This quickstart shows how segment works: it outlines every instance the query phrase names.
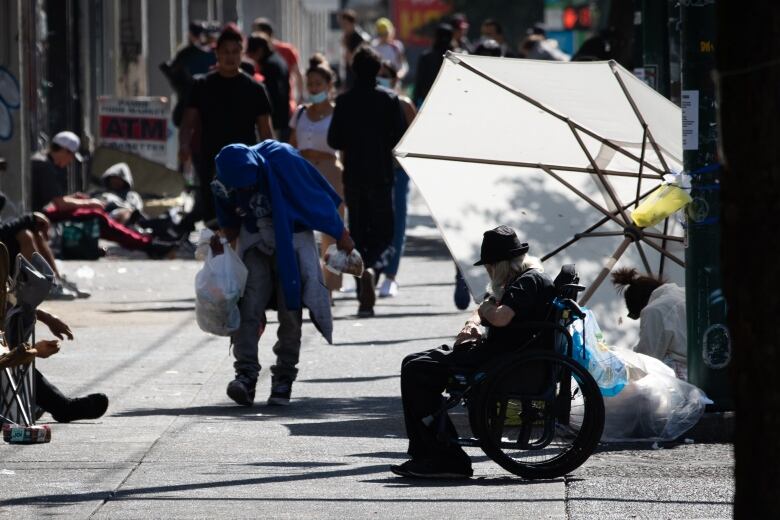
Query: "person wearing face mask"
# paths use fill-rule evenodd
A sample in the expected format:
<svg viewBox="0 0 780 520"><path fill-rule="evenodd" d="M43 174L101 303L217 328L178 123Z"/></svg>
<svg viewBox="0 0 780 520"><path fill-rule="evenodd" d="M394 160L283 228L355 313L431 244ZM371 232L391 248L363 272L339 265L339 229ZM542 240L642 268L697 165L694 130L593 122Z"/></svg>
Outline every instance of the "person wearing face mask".
<svg viewBox="0 0 780 520"><path fill-rule="evenodd" d="M394 297L398 292L398 286L396 279L405 242L406 221L410 179L398 163L394 163L394 170L395 179L393 197L394 221L393 253L383 273L384 279L379 288L379 298ZM391 61L387 60L383 62L376 80L380 86L396 91L399 79L395 66ZM413 102L407 96L399 95L398 98L404 113L407 125L411 124L417 112Z"/></svg>
<svg viewBox="0 0 780 520"><path fill-rule="evenodd" d="M331 185L343 200L344 194L342 176L343 168L336 151L327 144L327 136L334 109L330 96L333 87L334 73L322 54L316 53L309 61L309 67L306 73L306 87L309 94L307 103L300 105L293 114L289 124L291 129L290 144L299 149L301 155L311 163ZM342 276L323 268L325 284L329 291L339 290L342 285ZM323 257L329 246L335 242L331 236L321 234L321 252ZM339 208L340 216L344 219L344 206L342 203Z"/></svg>

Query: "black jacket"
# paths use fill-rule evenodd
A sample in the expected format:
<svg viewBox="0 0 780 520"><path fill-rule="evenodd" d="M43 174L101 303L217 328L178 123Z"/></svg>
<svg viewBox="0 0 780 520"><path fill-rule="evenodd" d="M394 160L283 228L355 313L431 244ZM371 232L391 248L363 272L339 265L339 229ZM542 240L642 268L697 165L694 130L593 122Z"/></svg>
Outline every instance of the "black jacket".
<svg viewBox="0 0 780 520"><path fill-rule="evenodd" d="M444 55L448 49L442 49L433 47L424 52L419 58L416 73L414 92L414 102L419 107L424 100L432 86L438 74L444 59Z"/></svg>
<svg viewBox="0 0 780 520"><path fill-rule="evenodd" d="M260 65L262 73L264 77L264 84L268 93L272 107L272 124L274 129L285 129L289 127L290 109L289 99L290 95L289 71L286 62L278 53L274 52L264 59Z"/></svg>
<svg viewBox="0 0 780 520"><path fill-rule="evenodd" d="M328 145L344 152L344 172L343 181L346 188L364 186L392 185L394 180L392 150L404 133L407 125L399 99L393 92L375 84L356 80L354 87L347 92L338 96L328 135Z"/></svg>

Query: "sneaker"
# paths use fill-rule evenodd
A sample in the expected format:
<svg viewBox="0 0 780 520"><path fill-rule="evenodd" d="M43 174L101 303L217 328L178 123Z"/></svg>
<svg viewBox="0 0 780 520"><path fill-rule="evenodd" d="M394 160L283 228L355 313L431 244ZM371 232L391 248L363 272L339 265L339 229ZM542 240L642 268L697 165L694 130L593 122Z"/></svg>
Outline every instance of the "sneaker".
<svg viewBox="0 0 780 520"><path fill-rule="evenodd" d="M81 289L73 282L69 280L63 276L60 280L60 284L66 289L76 294L77 297L81 299L89 298L91 296L91 292Z"/></svg>
<svg viewBox="0 0 780 520"><path fill-rule="evenodd" d="M57 412L52 412L52 416L56 422L66 423L78 420L91 419L96 419L102 416L106 412L109 402L107 396L101 393L96 393L83 397L71 399L65 409Z"/></svg>
<svg viewBox="0 0 780 520"><path fill-rule="evenodd" d="M287 406L290 402L292 384L292 380L287 377L276 377L272 377L271 392L267 402L268 405L275 406Z"/></svg>
<svg viewBox="0 0 780 520"><path fill-rule="evenodd" d="M379 298L393 297L397 295L398 291L398 285L396 281L392 279L385 278L379 290Z"/></svg>
<svg viewBox="0 0 780 520"><path fill-rule="evenodd" d="M450 464L428 459L417 460L412 459L402 464L390 466L391 472L399 476L413 478L446 479L462 479L469 478L473 475L473 471L470 465L456 464Z"/></svg>
<svg viewBox="0 0 780 520"><path fill-rule="evenodd" d="M456 273L456 281L454 295L454 301L457 308L461 310L467 309L471 300L469 291L464 278L458 269Z"/></svg>
<svg viewBox="0 0 780 520"><path fill-rule="evenodd" d="M357 313L357 316L361 318L366 318L375 316L374 308L370 307L366 307L360 306Z"/></svg>
<svg viewBox="0 0 780 520"><path fill-rule="evenodd" d="M234 380L229 383L226 390L228 397L229 397L238 404L244 406L250 406L253 404L255 396L256 378L253 378L243 373L238 372Z"/></svg>
<svg viewBox="0 0 780 520"><path fill-rule="evenodd" d="M71 301L77 299L77 294L66 288L61 284L53 285L47 298L48 300L52 300Z"/></svg>
<svg viewBox="0 0 780 520"><path fill-rule="evenodd" d="M376 283L374 275L370 269L366 269L360 279L360 286L358 296L358 301L360 302L359 313L364 312L371 311L373 316L373 309L376 299Z"/></svg>

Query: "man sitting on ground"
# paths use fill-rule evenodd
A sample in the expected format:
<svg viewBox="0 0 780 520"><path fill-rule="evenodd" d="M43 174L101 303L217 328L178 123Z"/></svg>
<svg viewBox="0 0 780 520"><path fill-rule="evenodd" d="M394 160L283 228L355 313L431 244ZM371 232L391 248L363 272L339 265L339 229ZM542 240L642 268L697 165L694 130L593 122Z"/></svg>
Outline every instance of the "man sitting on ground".
<svg viewBox="0 0 780 520"><path fill-rule="evenodd" d="M101 238L115 242L128 249L145 251L151 258L159 258L169 255L177 247L177 243L157 240L150 235L137 232L111 219L105 210L105 203L81 193L68 194L67 185L67 167L75 160L82 160L79 153L80 139L73 132L63 131L54 136L47 152L39 152L32 156L32 188L33 210L44 213L51 222L78 221L97 219L100 224Z"/></svg>

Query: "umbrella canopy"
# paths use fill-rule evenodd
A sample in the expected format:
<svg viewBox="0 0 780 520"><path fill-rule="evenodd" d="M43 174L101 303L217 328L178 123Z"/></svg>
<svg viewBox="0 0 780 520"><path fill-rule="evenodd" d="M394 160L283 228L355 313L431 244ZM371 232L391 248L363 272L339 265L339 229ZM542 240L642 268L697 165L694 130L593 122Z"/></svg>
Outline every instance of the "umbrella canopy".
<svg viewBox="0 0 780 520"><path fill-rule="evenodd" d="M478 257L483 232L500 224L511 225L531 248L529 254L542 258L546 270L554 276L563 264L576 263L582 283L590 288L581 298L594 310L609 342L625 346L636 340L638 324L627 319L624 303L609 283L601 283L614 266L631 266L684 285L683 227L672 217L655 228L636 228L630 217L631 210L662 183L664 173L682 171L681 110L614 62L551 62L448 54L421 111L395 149L396 157L419 188L474 297L479 301L484 293L488 278L484 268L472 266Z"/></svg>

